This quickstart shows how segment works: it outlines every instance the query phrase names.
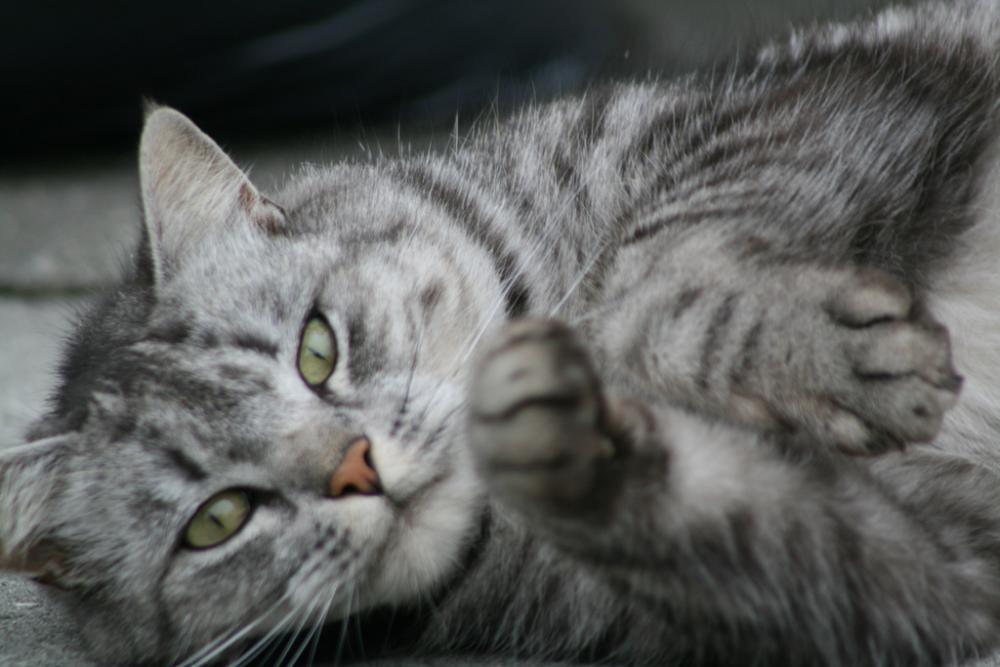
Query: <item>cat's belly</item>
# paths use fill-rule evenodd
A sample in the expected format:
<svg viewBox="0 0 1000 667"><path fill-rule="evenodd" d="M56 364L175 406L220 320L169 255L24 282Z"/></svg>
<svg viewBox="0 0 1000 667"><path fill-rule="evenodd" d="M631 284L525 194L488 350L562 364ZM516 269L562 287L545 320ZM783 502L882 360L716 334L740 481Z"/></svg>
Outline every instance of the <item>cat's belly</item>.
<svg viewBox="0 0 1000 667"><path fill-rule="evenodd" d="M958 405L948 414L938 444L943 448L969 454L1000 469L1000 134L993 141L979 166L978 187L971 209L977 212L973 226L964 233L953 259L941 270L934 275L928 295L928 304L932 312L950 331L956 368L965 381Z"/></svg>

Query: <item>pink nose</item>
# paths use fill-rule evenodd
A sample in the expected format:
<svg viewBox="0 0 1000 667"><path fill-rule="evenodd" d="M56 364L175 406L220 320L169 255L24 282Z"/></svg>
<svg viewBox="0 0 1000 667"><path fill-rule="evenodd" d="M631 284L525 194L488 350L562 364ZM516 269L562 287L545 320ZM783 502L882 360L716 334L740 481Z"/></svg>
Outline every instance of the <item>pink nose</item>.
<svg viewBox="0 0 1000 667"><path fill-rule="evenodd" d="M328 482L328 497L335 498L354 493L363 494L375 494L381 491L379 478L377 473L371 465L369 460L370 442L366 437L360 437L349 445L343 459L331 475Z"/></svg>

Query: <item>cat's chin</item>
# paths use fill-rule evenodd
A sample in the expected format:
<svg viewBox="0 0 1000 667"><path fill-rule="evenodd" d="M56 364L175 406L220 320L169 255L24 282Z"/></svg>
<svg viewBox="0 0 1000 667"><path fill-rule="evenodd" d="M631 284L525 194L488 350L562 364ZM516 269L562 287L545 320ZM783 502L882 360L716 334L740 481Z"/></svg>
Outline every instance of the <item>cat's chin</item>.
<svg viewBox="0 0 1000 667"><path fill-rule="evenodd" d="M368 574L368 606L403 604L428 594L437 588L461 566L461 559L471 541L475 540L486 500L481 485L469 467L460 465L432 481L401 503L389 502L395 511L392 525ZM386 489L391 499L392 488Z"/></svg>

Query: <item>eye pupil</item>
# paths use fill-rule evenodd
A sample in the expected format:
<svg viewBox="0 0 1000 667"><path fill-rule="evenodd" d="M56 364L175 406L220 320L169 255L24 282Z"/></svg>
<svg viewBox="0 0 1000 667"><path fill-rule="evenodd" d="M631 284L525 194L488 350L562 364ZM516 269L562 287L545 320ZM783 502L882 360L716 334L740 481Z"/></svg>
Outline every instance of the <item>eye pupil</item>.
<svg viewBox="0 0 1000 667"><path fill-rule="evenodd" d="M300 375L306 384L311 387L318 387L327 381L334 371L337 359L336 341L331 327L323 317L317 315L310 318L303 329L299 345L298 368Z"/></svg>
<svg viewBox="0 0 1000 667"><path fill-rule="evenodd" d="M241 490L228 490L217 494L204 503L187 525L183 538L184 546L193 549L205 549L221 544L237 533L249 519L252 509L249 495Z"/></svg>

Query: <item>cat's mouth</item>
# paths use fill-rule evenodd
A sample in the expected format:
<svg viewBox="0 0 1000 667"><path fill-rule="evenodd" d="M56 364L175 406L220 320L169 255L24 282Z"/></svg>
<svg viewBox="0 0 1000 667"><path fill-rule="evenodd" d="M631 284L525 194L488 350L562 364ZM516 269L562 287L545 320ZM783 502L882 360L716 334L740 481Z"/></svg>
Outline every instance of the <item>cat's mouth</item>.
<svg viewBox="0 0 1000 667"><path fill-rule="evenodd" d="M368 493L381 495L396 515L405 519L417 506L422 505L427 496L453 473L453 467L450 462L432 461L415 454L413 447L408 447L389 437L379 437L376 433L372 439L373 443L364 453L363 462L370 472L359 471L351 474L356 475L368 474L372 484L368 487Z"/></svg>
<svg viewBox="0 0 1000 667"><path fill-rule="evenodd" d="M382 492L399 520L405 525L412 525L414 514L418 512L423 504L423 500L432 493L437 486L450 476L450 471L446 468L441 470L423 483L420 487L402 492L398 489L394 490L387 489Z"/></svg>

